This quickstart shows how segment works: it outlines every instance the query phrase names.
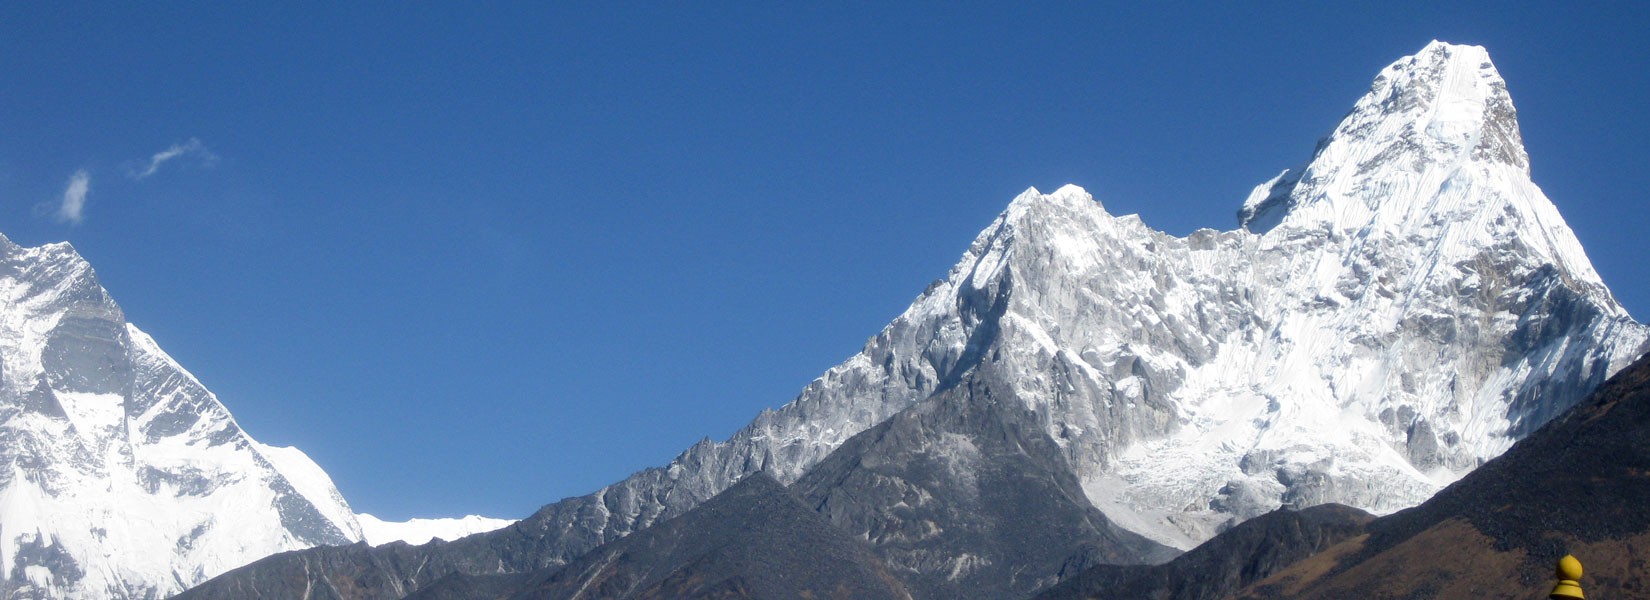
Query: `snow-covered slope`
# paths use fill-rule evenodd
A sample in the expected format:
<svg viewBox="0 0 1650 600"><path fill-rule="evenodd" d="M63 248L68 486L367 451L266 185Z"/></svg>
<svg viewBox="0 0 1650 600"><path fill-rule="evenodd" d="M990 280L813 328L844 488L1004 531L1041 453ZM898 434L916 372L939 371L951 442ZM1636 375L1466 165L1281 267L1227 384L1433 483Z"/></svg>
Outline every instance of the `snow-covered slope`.
<svg viewBox="0 0 1650 600"><path fill-rule="evenodd" d="M511 520L490 518L473 515L457 518L417 518L399 522L382 520L370 514L360 513L356 515L366 541L372 545L381 545L398 541L416 545L439 539L451 541L473 534L496 530L515 522Z"/></svg>
<svg viewBox="0 0 1650 600"><path fill-rule="evenodd" d="M217 398L132 324L98 283L90 266L66 243L25 249L0 236L0 575L0 598L158 598L174 593L218 573L274 552L363 539L354 516L325 473L298 449L264 446L245 434Z"/></svg>

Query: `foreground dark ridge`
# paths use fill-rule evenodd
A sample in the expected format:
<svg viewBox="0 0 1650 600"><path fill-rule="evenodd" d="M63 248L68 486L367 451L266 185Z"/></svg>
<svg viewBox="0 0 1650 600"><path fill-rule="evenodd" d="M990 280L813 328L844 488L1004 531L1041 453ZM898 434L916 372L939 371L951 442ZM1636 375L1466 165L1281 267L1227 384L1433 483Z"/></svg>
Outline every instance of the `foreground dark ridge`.
<svg viewBox="0 0 1650 600"><path fill-rule="evenodd" d="M1036 596L1036 600L1071 600L1097 598L1171 600L1219 600L1231 597L1239 591L1345 540L1362 534L1374 517L1358 509L1337 505L1321 505L1298 511L1281 509L1243 523L1163 565L1153 566L1123 565L1101 565L1085 570Z"/></svg>

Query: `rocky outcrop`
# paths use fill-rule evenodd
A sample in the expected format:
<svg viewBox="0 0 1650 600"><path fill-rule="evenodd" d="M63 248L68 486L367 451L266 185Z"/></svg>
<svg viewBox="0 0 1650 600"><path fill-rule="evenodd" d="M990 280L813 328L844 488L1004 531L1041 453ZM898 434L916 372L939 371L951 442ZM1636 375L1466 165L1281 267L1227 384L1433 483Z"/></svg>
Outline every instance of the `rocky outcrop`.
<svg viewBox="0 0 1650 600"><path fill-rule="evenodd" d="M1178 552L1116 526L1089 503L1058 445L1040 427L1033 413L998 379L988 361L956 385L854 437L791 487L839 528L874 545L879 555L907 582L917 598L984 599L1026 597L1086 565L1165 562Z"/></svg>

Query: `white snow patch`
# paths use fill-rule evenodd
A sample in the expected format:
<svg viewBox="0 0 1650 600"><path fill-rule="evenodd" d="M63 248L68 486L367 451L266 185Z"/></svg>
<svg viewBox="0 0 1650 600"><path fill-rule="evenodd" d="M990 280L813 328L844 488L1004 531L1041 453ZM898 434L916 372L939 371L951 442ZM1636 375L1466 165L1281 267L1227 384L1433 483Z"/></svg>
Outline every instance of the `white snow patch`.
<svg viewBox="0 0 1650 600"><path fill-rule="evenodd" d="M493 531L507 526L517 521L469 515L459 518L437 518L429 519L417 518L399 522L384 521L368 513L360 513L356 515L368 543L376 546L398 541L416 545L427 543L437 538L450 541L478 533Z"/></svg>

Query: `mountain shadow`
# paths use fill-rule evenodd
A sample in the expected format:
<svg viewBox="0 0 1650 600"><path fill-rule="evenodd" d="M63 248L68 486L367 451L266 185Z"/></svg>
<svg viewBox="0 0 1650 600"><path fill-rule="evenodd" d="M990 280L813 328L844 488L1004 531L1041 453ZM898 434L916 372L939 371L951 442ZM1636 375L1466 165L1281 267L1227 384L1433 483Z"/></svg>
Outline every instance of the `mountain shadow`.
<svg viewBox="0 0 1650 600"><path fill-rule="evenodd" d="M1231 597L1239 591L1347 539L1361 535L1374 517L1364 511L1341 505L1321 505L1300 510L1280 509L1240 524L1165 564L1153 566L1123 565L1098 565L1085 570L1036 596L1036 600L1120 599L1169 600L1217 600Z"/></svg>

